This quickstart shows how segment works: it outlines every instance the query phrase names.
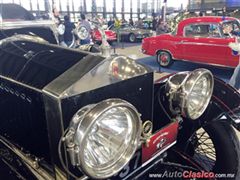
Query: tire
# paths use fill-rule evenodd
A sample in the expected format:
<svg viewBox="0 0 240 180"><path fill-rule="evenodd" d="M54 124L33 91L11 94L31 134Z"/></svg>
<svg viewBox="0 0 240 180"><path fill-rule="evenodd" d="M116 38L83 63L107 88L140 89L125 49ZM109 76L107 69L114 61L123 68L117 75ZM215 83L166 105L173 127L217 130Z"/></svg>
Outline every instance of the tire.
<svg viewBox="0 0 240 180"><path fill-rule="evenodd" d="M188 149L194 148L194 154L186 153L194 159L202 168L203 166L205 171L223 174L233 174L235 178L226 177L220 179L229 179L234 180L232 179L239 180L240 178L240 147L238 138L233 128L228 123L219 121L215 121L210 123L204 127L199 129L189 140L187 144L188 144L184 149ZM206 134L208 135L209 139L206 138ZM200 139L204 139L204 141L200 141ZM197 142L195 141L197 136ZM213 148L209 148L210 145ZM215 159L213 158L215 154ZM205 135L202 134L205 133ZM205 152L206 156L204 154Z"/></svg>
<svg viewBox="0 0 240 180"><path fill-rule="evenodd" d="M157 59L156 59L158 64L162 67L170 67L168 66L172 65L173 61L171 54L166 51L158 51L157 54Z"/></svg>
<svg viewBox="0 0 240 180"><path fill-rule="evenodd" d="M128 40L128 41L132 43L136 42L136 37L132 32L130 35L129 33Z"/></svg>

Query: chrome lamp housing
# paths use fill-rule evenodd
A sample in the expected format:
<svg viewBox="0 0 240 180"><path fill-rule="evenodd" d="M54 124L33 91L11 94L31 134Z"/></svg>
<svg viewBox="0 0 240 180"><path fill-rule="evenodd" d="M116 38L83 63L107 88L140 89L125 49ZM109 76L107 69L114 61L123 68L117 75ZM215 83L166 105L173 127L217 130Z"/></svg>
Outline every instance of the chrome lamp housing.
<svg viewBox="0 0 240 180"><path fill-rule="evenodd" d="M87 175L92 178L97 179L107 178L112 176L121 170L133 156L138 146L141 134L141 122L139 114L133 105L121 99L108 99L96 104L90 104L80 109L73 117L70 123L68 131L65 136L65 144L70 157L72 166L76 166Z"/></svg>
<svg viewBox="0 0 240 180"><path fill-rule="evenodd" d="M191 72L184 72L178 73L170 77L166 85L166 94L168 98L170 111L175 115L179 114L187 118L194 120L198 119L202 115L206 109L209 103L212 96L214 84L214 79L212 74L209 70L205 69L197 69Z"/></svg>
<svg viewBox="0 0 240 180"><path fill-rule="evenodd" d="M90 34L89 33L87 29L85 29L87 28L83 26L79 26L76 30L76 33L79 38L79 39L84 40L88 38Z"/></svg>

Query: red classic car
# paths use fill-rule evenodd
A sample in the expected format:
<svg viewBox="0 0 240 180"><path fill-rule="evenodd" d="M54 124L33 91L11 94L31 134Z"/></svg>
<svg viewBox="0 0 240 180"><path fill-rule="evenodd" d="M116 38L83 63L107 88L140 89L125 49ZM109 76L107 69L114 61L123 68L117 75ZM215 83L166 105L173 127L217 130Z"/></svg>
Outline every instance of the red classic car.
<svg viewBox="0 0 240 180"><path fill-rule="evenodd" d="M101 44L102 40L102 37L100 32L98 28L93 23L92 25L92 30L93 28L92 34L92 38L93 42L95 42L99 44ZM118 39L117 38L117 37L115 32L111 30L107 30L103 31L105 32L107 39L107 40L110 44Z"/></svg>
<svg viewBox="0 0 240 180"><path fill-rule="evenodd" d="M236 67L238 63L238 56L234 56L231 49L228 46L230 42L235 42L237 37L240 32L240 25L239 21L235 18L229 17L193 17L182 21L178 24L178 28L174 32L153 37L145 38L142 43L142 51L144 54L153 55L151 56L157 55L157 61L160 65L165 67L170 65L174 60L184 60L194 62L209 64L218 66L231 67Z"/></svg>

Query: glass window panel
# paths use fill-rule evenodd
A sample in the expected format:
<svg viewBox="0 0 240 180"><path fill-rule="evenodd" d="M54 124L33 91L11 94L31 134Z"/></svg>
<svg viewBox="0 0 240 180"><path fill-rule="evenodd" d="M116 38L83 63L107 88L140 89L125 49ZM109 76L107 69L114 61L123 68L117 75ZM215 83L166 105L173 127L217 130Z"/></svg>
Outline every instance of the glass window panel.
<svg viewBox="0 0 240 180"><path fill-rule="evenodd" d="M109 12L113 12L113 0L106 0L106 11ZM116 1L117 1L118 0L116 0Z"/></svg>
<svg viewBox="0 0 240 180"><path fill-rule="evenodd" d="M122 19L122 14L121 13L117 13L116 15L118 19Z"/></svg>
<svg viewBox="0 0 240 180"><path fill-rule="evenodd" d="M130 14L125 14L125 20L129 21L130 17Z"/></svg>
<svg viewBox="0 0 240 180"><path fill-rule="evenodd" d="M55 0L54 8L55 7L59 12L60 10L60 5L59 0Z"/></svg>
<svg viewBox="0 0 240 180"><path fill-rule="evenodd" d="M69 11L74 11L75 9L76 8L72 6L76 3L71 0L69 0Z"/></svg>
<svg viewBox="0 0 240 180"><path fill-rule="evenodd" d="M137 12L137 1L136 0L132 0L132 12L135 13Z"/></svg>
<svg viewBox="0 0 240 180"><path fill-rule="evenodd" d="M30 0L24 0L23 2L22 0L22 5L25 9L30 10L31 9L30 6ZM8 0L8 1L5 0L4 1L5 4L5 1L8 2L14 2L12 0ZM14 3L16 4L20 4L15 0ZM33 1L32 2L33 4Z"/></svg>
<svg viewBox="0 0 240 180"><path fill-rule="evenodd" d="M219 26L216 24L192 24L194 25L189 25L184 28L184 33L185 37L205 37L203 38L210 37L220 37L220 35Z"/></svg>
<svg viewBox="0 0 240 180"><path fill-rule="evenodd" d="M37 3L32 1L32 9L33 11L37 11L38 10L37 7L38 9Z"/></svg>
<svg viewBox="0 0 240 180"><path fill-rule="evenodd" d="M140 12L145 13L147 12L148 6L147 8L148 5L147 0L141 0L140 5Z"/></svg>
<svg viewBox="0 0 240 180"><path fill-rule="evenodd" d="M97 12L103 12L103 0L96 0ZM109 0L106 0L106 5L108 1Z"/></svg>
<svg viewBox="0 0 240 180"><path fill-rule="evenodd" d="M130 0L125 0L125 12L128 12L129 14L130 10ZM137 6L136 2L137 4L137 0L133 0L133 7L134 5ZM126 17L125 19L130 19Z"/></svg>
<svg viewBox="0 0 240 180"><path fill-rule="evenodd" d="M67 1L65 0L64 1L60 0L61 2L62 11L67 11Z"/></svg>
<svg viewBox="0 0 240 180"><path fill-rule="evenodd" d="M39 6L39 10L41 11L45 11L45 4L44 0L38 0ZM35 3L35 1L32 1L32 3Z"/></svg>
<svg viewBox="0 0 240 180"><path fill-rule="evenodd" d="M116 0L116 12L122 12L122 0Z"/></svg>
<svg viewBox="0 0 240 180"><path fill-rule="evenodd" d="M10 0L0 0L1 3L4 3L2 2L7 3L12 3L14 1Z"/></svg>
<svg viewBox="0 0 240 180"><path fill-rule="evenodd" d="M88 12L92 12L92 0L86 0L86 5L87 9L86 7L87 11Z"/></svg>

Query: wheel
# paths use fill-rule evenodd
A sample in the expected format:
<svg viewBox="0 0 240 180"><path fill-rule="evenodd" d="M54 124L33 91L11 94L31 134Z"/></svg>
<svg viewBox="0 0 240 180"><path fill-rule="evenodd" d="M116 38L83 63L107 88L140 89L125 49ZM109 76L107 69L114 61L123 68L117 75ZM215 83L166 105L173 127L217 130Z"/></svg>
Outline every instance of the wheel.
<svg viewBox="0 0 240 180"><path fill-rule="evenodd" d="M157 61L159 65L163 67L167 67L171 65L173 62L171 54L166 51L158 51L157 56Z"/></svg>
<svg viewBox="0 0 240 180"><path fill-rule="evenodd" d="M208 124L196 130L193 134L187 141L182 149L184 153L200 166L204 171L208 172L212 172L219 175L223 176L227 175L226 177L222 177L222 179L236 179L236 180L240 179L240 150L239 141L234 130L228 123L220 121L216 121ZM180 147L183 143L182 141Z"/></svg>
<svg viewBox="0 0 240 180"><path fill-rule="evenodd" d="M129 36L128 40L130 41L128 42L134 43L136 41L136 37L132 32Z"/></svg>

